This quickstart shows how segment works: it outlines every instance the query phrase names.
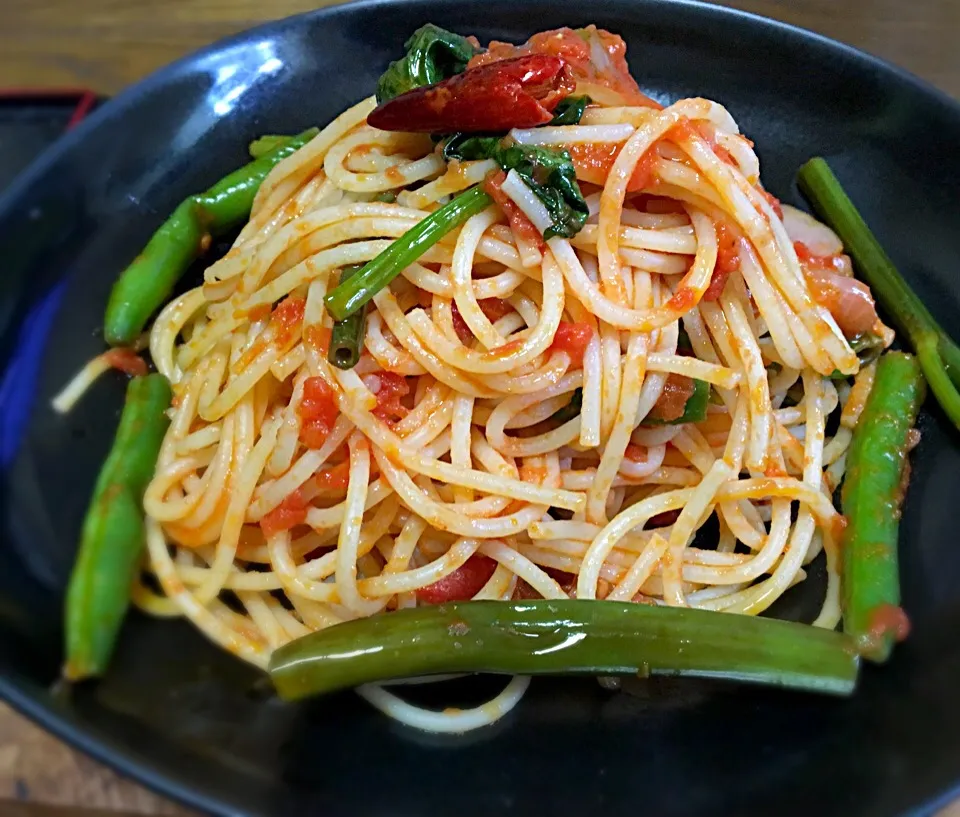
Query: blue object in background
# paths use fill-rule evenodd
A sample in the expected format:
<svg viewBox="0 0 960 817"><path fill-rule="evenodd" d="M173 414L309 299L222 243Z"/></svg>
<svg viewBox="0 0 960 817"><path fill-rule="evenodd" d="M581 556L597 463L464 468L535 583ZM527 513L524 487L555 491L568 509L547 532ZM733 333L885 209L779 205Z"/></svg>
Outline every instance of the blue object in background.
<svg viewBox="0 0 960 817"><path fill-rule="evenodd" d="M7 467L16 455L27 419L35 399L39 372L48 335L67 286L67 280L62 280L31 307L20 329L15 345L0 383L0 466Z"/></svg>

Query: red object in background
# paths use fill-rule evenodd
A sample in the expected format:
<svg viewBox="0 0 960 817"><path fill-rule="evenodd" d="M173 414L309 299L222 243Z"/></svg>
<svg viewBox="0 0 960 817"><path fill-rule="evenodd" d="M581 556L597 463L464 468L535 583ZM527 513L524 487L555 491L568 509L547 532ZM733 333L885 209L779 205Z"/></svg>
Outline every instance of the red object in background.
<svg viewBox="0 0 960 817"><path fill-rule="evenodd" d="M79 98L69 121L66 129L70 130L81 122L93 108L97 101L97 96L91 91L83 91Z"/></svg>
<svg viewBox="0 0 960 817"><path fill-rule="evenodd" d="M65 130L70 130L81 122L92 110L98 101L98 97L96 93L88 89L71 88L61 89L0 88L0 103L11 103L27 107L55 104L61 102L65 105L74 105L66 126Z"/></svg>
<svg viewBox="0 0 960 817"><path fill-rule="evenodd" d="M0 192L35 160L43 150L59 139L65 131L76 126L90 113L100 100L94 92L84 89L52 89L0 88L0 143L4 144L0 156Z"/></svg>

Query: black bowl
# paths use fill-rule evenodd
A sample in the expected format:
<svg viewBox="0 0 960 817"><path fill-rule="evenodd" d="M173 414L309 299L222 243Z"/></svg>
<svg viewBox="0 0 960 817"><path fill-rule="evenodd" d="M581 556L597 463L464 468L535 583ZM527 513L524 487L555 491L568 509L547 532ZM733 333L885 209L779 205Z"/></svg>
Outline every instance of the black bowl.
<svg viewBox="0 0 960 817"><path fill-rule="evenodd" d="M955 328L960 288L957 253L960 110L950 100L901 71L821 37L740 13L695 3L613 0L593 4L545 0L357 2L268 25L207 49L156 74L118 97L42 157L0 201L0 359L5 369L0 394L2 541L0 560L0 694L47 729L160 791L217 814L432 815L512 814L803 815L879 817L928 811L960 780L960 608L957 603L960 556L952 504L960 494L958 437L934 408L927 413L902 527L902 592L915 632L884 668L866 668L857 696L849 700L681 683L658 686L644 699L608 693L589 681L537 680L519 708L494 727L458 739L429 737L398 727L348 693L293 707L273 700L258 674L214 648L187 624L130 616L109 678L68 693L56 688L61 652L61 602L92 480L112 437L124 387L121 377L105 377L67 418L53 415L48 399L83 362L103 348L98 328L110 283L176 203L243 162L246 142L263 132L292 132L326 121L372 91L376 77L412 30L427 20L485 39L522 39L538 29L595 22L626 37L633 71L646 91L661 99L700 94L723 102L758 146L768 187L787 202L801 203L792 180L797 167L812 154L827 156L891 254L944 326Z"/></svg>

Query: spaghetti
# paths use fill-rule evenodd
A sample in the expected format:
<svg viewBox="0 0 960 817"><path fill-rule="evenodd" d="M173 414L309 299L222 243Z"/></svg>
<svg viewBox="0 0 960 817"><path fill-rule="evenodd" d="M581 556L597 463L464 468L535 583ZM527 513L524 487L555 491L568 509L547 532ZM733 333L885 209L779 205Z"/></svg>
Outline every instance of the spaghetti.
<svg viewBox="0 0 960 817"><path fill-rule="evenodd" d="M840 619L837 545L845 522L831 500L874 372L851 348L850 311L860 310L857 328L890 343L893 335L877 319L869 293L855 287L840 243L827 228L777 202L760 186L758 157L725 108L707 99L681 99L663 108L641 94L622 64L622 40L592 27L585 38L567 30L540 35L516 50L497 43L475 60L488 65L577 37L589 44L591 72L575 72L576 91L592 97L577 124L516 128L507 141L569 152L589 214L578 233L545 238L555 220L543 201L515 169L501 174L495 159L448 160L427 134L378 130L366 122L378 103L373 97L352 106L271 171L258 190L249 219L228 253L205 271L203 283L170 301L151 327L151 358L176 395L156 469L144 496L150 581L135 588L135 602L150 613L185 616L216 644L261 668L281 644L343 621L448 599L606 599L758 615L806 576L805 567L824 550L829 581L816 625L833 629ZM495 201L441 238L371 300L359 363L344 371L326 360L334 319L324 303L344 267L366 264L457 194L485 181ZM453 730L486 724L512 707L526 686L518 680L493 704L454 718ZM376 706L408 722L443 730L443 715L420 716L384 689L364 693ZM689 420L685 413L699 388L704 410ZM716 520L719 540L703 541L707 520Z"/></svg>

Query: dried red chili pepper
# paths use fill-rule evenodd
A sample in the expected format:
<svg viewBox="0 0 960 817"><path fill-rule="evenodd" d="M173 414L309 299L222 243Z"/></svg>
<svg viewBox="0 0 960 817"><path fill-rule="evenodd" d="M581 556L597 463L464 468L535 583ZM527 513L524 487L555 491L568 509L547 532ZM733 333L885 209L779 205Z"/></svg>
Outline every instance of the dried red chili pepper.
<svg viewBox="0 0 960 817"><path fill-rule="evenodd" d="M382 104L368 116L367 123L382 130L437 133L499 131L537 126L550 122L555 106L575 89L575 81L569 68L561 58L544 55L530 55L501 61L469 70L441 82L409 91Z"/></svg>

